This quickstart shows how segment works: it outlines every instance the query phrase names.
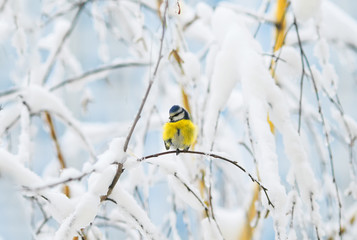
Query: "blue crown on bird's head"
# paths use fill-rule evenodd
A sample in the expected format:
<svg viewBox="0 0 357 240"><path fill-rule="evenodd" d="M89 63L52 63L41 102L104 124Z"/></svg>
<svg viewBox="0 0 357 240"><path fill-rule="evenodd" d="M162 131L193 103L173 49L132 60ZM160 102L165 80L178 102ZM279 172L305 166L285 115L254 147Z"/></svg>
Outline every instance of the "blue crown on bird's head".
<svg viewBox="0 0 357 240"><path fill-rule="evenodd" d="M169 112L170 118L169 116L170 121L176 121L184 119L190 119L189 113L182 107L181 107L177 105L173 105L170 109ZM179 118L178 118L181 114L183 116ZM176 120L174 119L177 118Z"/></svg>
<svg viewBox="0 0 357 240"><path fill-rule="evenodd" d="M169 113L171 115L173 115L177 113L182 111L183 108L177 105L174 105L170 108Z"/></svg>

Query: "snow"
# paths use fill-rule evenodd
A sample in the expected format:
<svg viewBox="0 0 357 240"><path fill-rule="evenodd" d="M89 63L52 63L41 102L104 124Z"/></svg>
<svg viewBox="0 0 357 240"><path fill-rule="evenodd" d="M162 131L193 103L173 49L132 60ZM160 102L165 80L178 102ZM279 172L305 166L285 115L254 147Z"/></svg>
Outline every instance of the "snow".
<svg viewBox="0 0 357 240"><path fill-rule="evenodd" d="M0 149L0 168L5 176L7 176L17 184L21 186L23 186L32 187L40 184L43 182L40 176L39 176L30 170L24 167L19 161L18 156L14 155L3 149Z"/></svg>
<svg viewBox="0 0 357 240"><path fill-rule="evenodd" d="M115 175L117 169L116 165L110 165L107 167L99 173L96 172L92 174L88 180L88 190L93 194L99 196L105 195L107 192L108 187L112 182Z"/></svg>
<svg viewBox="0 0 357 240"><path fill-rule="evenodd" d="M236 209L229 209L225 208L215 207L214 209L217 222L222 232L223 238L227 240L231 240L238 239L243 227L244 227L244 221L246 217L245 213L241 211L242 210L238 208Z"/></svg>
<svg viewBox="0 0 357 240"><path fill-rule="evenodd" d="M213 18L213 31L218 41L218 48L212 48L211 52L210 61L207 65L209 75L212 67L212 73L210 87L210 94L207 105L210 107L206 110L207 117L205 125L206 133L205 139L209 144L211 140L212 142L216 121L219 111L222 111L230 96L232 91L239 80L238 71L239 71L239 67L237 63L237 56L240 52L235 50L237 42L240 37L240 34L235 25L230 22L234 19L234 15L231 11L224 8L218 8L215 12Z"/></svg>
<svg viewBox="0 0 357 240"><path fill-rule="evenodd" d="M21 107L20 107L17 105L13 105L5 108L0 111L0 136L4 136L3 135L7 129L8 128L13 124L20 115L21 111Z"/></svg>
<svg viewBox="0 0 357 240"><path fill-rule="evenodd" d="M203 230L203 239L206 240L218 240L223 239L219 232L219 231L216 225L213 221L213 220L208 218L204 218L201 222L201 223Z"/></svg>
<svg viewBox="0 0 357 240"><path fill-rule="evenodd" d="M284 98L279 88L275 85L262 60L258 53L259 49L254 40L248 32L236 45L241 47L237 50L241 53L240 63L240 67L243 91L243 95L249 104L248 107L249 120L251 124L253 135L256 140L255 148L262 181L269 190L269 194L275 206L273 210L276 231L279 233L281 238L285 238L285 229L284 225L287 221L285 214L286 209L287 197L278 173L278 166L277 157L275 151L275 142L266 120L269 111L269 117L282 135L285 148L286 155L291 162L293 171L301 193L304 203L310 206L310 193L317 193L318 191L316 180L308 161L307 155L297 132L291 122L289 111L285 103ZM317 210L312 213L315 220L319 218ZM268 103L271 104L271 109L268 108ZM312 203L315 204L314 198ZM318 221L314 221L317 225Z"/></svg>
<svg viewBox="0 0 357 240"><path fill-rule="evenodd" d="M211 22L212 14L213 16L213 11L212 7L207 4L204 2L198 2L196 6L196 13L199 18L204 22L208 24L209 23Z"/></svg>
<svg viewBox="0 0 357 240"><path fill-rule="evenodd" d="M295 81L301 77L302 73L302 64L300 55L298 51L294 48L290 46L285 46L275 53L275 55L280 57L279 58L278 63L276 65L276 70L275 72L278 80L279 79L285 77L285 78L289 78L290 81L293 80ZM279 56L279 54L281 50L281 54Z"/></svg>
<svg viewBox="0 0 357 240"><path fill-rule="evenodd" d="M338 88L338 77L334 67L329 61L330 56L329 51L329 47L327 43L327 39L321 38L316 44L314 50L314 55L318 58L320 66L322 67L322 76L321 76L323 80L324 81L320 82L330 97L334 97Z"/></svg>
<svg viewBox="0 0 357 240"><path fill-rule="evenodd" d="M2 149L0 149L0 168L4 176L8 177L15 183L20 186L26 187L30 189L46 185L42 178L27 168L24 167L19 161L17 156L13 155ZM53 216L56 221L61 222L73 209L71 204L69 200L65 195L61 193L57 193L51 190L42 190L38 193L43 195L48 201L48 206L47 206L49 213Z"/></svg>
<svg viewBox="0 0 357 240"><path fill-rule="evenodd" d="M99 209L100 198L97 196L90 193L85 193L87 194L83 195L79 203L76 207L74 211L70 216L66 218L59 228L55 234L54 238L55 240L70 239L75 235L78 230L87 226L92 222L97 213Z"/></svg>
<svg viewBox="0 0 357 240"><path fill-rule="evenodd" d="M202 198L201 199L200 194L197 188L188 182L183 176L177 174L174 176L168 176L168 183L170 187L178 198L182 201L187 204L194 209L200 211L204 211L204 207L203 206L204 202Z"/></svg>
<svg viewBox="0 0 357 240"><path fill-rule="evenodd" d="M112 182L117 169L117 165L112 163L124 163L123 155L124 156L123 148L124 138L114 138L111 142L108 149L98 157L98 161L92 167L86 166L85 168L90 171L95 170L90 176L88 180L88 192L84 194L76 205L74 212L65 219L56 233L55 239L65 239L72 238L78 230L87 226L93 221L99 210L100 198L107 193L108 189ZM109 198L112 198L111 194Z"/></svg>
<svg viewBox="0 0 357 240"><path fill-rule="evenodd" d="M125 163L126 159L125 158L125 154L123 150L124 142L125 144L125 139L123 138L115 138L110 142L109 146L108 150L107 150L102 154L98 156L98 160L94 166L94 167L97 171L101 171L105 170L108 166L114 163Z"/></svg>
<svg viewBox="0 0 357 240"><path fill-rule="evenodd" d="M217 8L214 12L212 18L212 30L217 42L220 46L224 45L223 42L229 40L226 40L228 34L236 34L236 31L232 30L234 29L236 25L240 23L240 20L238 16L230 9L222 7L217 7ZM232 50L236 48L232 48L231 50Z"/></svg>
<svg viewBox="0 0 357 240"><path fill-rule="evenodd" d="M322 38L316 42L314 49L314 55L318 58L320 65L322 65L326 64L329 60L330 56L329 47L326 39Z"/></svg>
<svg viewBox="0 0 357 240"><path fill-rule="evenodd" d="M183 62L182 66L185 74L184 74L188 81L189 84L191 81L195 81L199 80L200 76L200 65L199 61L196 56L192 53L190 52L186 52L181 55Z"/></svg>
<svg viewBox="0 0 357 240"><path fill-rule="evenodd" d="M23 89L20 94L25 102L27 103L30 108L31 112L39 112L47 110L47 111L54 112L60 114L64 116L68 119L70 119L74 122L72 115L70 112L60 99L60 98L49 92L49 91L42 87L35 85L33 85Z"/></svg>
<svg viewBox="0 0 357 240"><path fill-rule="evenodd" d="M26 106L24 105L23 104L21 111L20 120L21 118L21 133L19 137L19 148L18 152L20 161L24 163L28 164L30 160L30 149L31 145L30 134L30 114Z"/></svg>
<svg viewBox="0 0 357 240"><path fill-rule="evenodd" d="M229 97L234 87L239 79L238 74L239 69L237 65L237 61L236 57L239 52L234 51L236 44L237 39L239 39L239 32L232 29L226 36L219 51L215 57L214 68L212 76L211 84L210 88L212 92L211 95L211 100L209 106L214 109L219 110L223 108Z"/></svg>
<svg viewBox="0 0 357 240"><path fill-rule="evenodd" d="M312 75L315 81L316 85L318 91L321 90L322 86L323 88L325 84L324 79L321 73L314 64L312 67L311 65L311 69Z"/></svg>
<svg viewBox="0 0 357 240"><path fill-rule="evenodd" d="M315 17L318 13L320 9L321 3L322 2L321 0L291 0L292 4L293 10L296 16L299 21L306 21L313 17ZM323 2L327 2L325 1L323 1Z"/></svg>
<svg viewBox="0 0 357 240"><path fill-rule="evenodd" d="M112 195L111 193L111 198L116 201L121 213L129 223L143 235L147 239L164 239L156 228L150 220L147 215L145 211L141 208L133 197L133 196L123 189L121 185L117 183L117 186L113 190Z"/></svg>
<svg viewBox="0 0 357 240"><path fill-rule="evenodd" d="M53 114L54 114L58 117L68 125L78 134L93 157L94 157L94 149L90 144L87 138L83 132L80 122L75 119L72 114L59 97L55 96L55 95L44 88L37 85L32 85L27 88L25 88L21 91L20 95L29 107L32 114L33 113L38 113L44 111L48 111Z"/></svg>
<svg viewBox="0 0 357 240"><path fill-rule="evenodd" d="M109 62L110 56L110 54L108 46L105 42L107 37L107 32L106 30L104 21L98 19L98 18L102 18L104 17L102 13L104 12L100 7L98 3L97 2L93 2L91 10L92 14L98 17L96 17L92 19L93 23L93 26L96 31L97 32L100 43L98 49L98 55L100 59L104 62Z"/></svg>
<svg viewBox="0 0 357 240"><path fill-rule="evenodd" d="M53 32L44 37L39 41L39 46L37 47L51 51L52 49L60 44L60 36L64 35L67 30L70 26L70 22L69 21L62 18L57 21L56 22Z"/></svg>
<svg viewBox="0 0 357 240"><path fill-rule="evenodd" d="M334 67L332 64L329 63L324 65L322 75L324 79L324 88L327 92L330 97L335 97L335 96L337 92L339 79Z"/></svg>
<svg viewBox="0 0 357 240"><path fill-rule="evenodd" d="M351 131L352 136L354 139L357 135L357 124L356 120L353 119L351 115L345 114L344 117L345 120L348 126L348 127Z"/></svg>
<svg viewBox="0 0 357 240"><path fill-rule="evenodd" d="M134 42L137 46L141 43L140 39L143 39L143 31L144 17L138 9L140 8L140 4L132 2L122 2L116 7L110 10L115 10L115 14L114 12L111 16L113 22L119 29L122 38L129 42Z"/></svg>
<svg viewBox="0 0 357 240"><path fill-rule="evenodd" d="M4 43L2 42L6 41L6 37L4 37L10 35L13 30L12 26L11 26L7 23L6 23L3 21L1 21L0 26L0 43Z"/></svg>
<svg viewBox="0 0 357 240"><path fill-rule="evenodd" d="M61 194L53 192L46 192L46 197L50 200L48 204L45 205L45 208L48 212L58 223L62 223L74 210L75 205L63 194Z"/></svg>
<svg viewBox="0 0 357 240"><path fill-rule="evenodd" d="M18 28L13 37L12 42L13 47L17 50L17 54L20 56L24 54L27 49L27 41L25 32L23 28L20 28L19 30Z"/></svg>
<svg viewBox="0 0 357 240"><path fill-rule="evenodd" d="M331 41L342 42L347 44L351 44L353 46L357 46L357 22L347 14L335 4L330 1L323 1L321 5L321 10L322 14L321 19L319 23L321 35Z"/></svg>

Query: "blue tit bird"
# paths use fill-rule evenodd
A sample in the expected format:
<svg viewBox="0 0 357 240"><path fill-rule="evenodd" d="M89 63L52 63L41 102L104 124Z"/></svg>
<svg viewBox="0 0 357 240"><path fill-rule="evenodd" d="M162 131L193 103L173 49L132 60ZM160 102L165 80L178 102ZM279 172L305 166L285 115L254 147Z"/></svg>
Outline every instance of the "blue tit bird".
<svg viewBox="0 0 357 240"><path fill-rule="evenodd" d="M177 105L173 105L169 111L169 119L170 121L166 123L163 127L163 138L166 150L170 150L170 147L177 150L176 155L179 154L180 149L187 151L194 142L196 138L196 127L191 120L189 113L182 107Z"/></svg>

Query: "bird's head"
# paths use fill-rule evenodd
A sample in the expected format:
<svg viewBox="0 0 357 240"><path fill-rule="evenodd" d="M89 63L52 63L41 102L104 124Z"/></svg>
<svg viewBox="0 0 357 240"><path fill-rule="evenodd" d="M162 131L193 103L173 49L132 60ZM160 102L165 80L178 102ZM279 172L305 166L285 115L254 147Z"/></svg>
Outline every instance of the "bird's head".
<svg viewBox="0 0 357 240"><path fill-rule="evenodd" d="M175 122L184 119L190 119L190 117L188 113L184 108L177 105L173 105L169 111L169 116L170 122Z"/></svg>

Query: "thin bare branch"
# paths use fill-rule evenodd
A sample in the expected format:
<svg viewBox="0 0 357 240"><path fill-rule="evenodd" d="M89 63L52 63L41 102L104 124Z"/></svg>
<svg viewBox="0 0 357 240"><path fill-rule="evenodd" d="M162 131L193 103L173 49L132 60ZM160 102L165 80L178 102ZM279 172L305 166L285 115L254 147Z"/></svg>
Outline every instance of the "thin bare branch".
<svg viewBox="0 0 357 240"><path fill-rule="evenodd" d="M311 191L310 196L311 212L314 212L315 211L313 203L313 191L312 193ZM315 226L315 230L317 239L319 240L321 239L320 236L319 230L316 224Z"/></svg>
<svg viewBox="0 0 357 240"><path fill-rule="evenodd" d="M60 164L60 168L63 169L67 168L66 167L66 165L62 152L57 136L55 128L53 122L52 118L49 112L45 111L45 116L50 130L50 134L52 139L55 144L56 151L57 153L57 157ZM64 185L63 191L66 196L69 197L70 197L70 189L68 185Z"/></svg>
<svg viewBox="0 0 357 240"><path fill-rule="evenodd" d="M265 4L264 9L264 13L265 15L268 11L271 1L272 0L267 0L265 1L261 4ZM255 39L259 31L262 24L263 23L265 22L262 20L260 20L256 30L254 34L254 37Z"/></svg>
<svg viewBox="0 0 357 240"><path fill-rule="evenodd" d="M300 136L301 125L302 109L302 102L303 86L303 82L305 74L305 68L304 57L304 53L301 40L297 23L296 18L294 15L294 20L293 24L295 28L299 46L300 52L301 62L302 66L302 70L300 82L300 88L299 107L299 113L298 128L298 132Z"/></svg>
<svg viewBox="0 0 357 240"><path fill-rule="evenodd" d="M50 23L57 18L69 13L71 11L76 8L81 4L83 3L78 2L80 3L75 3L66 9L62 10L61 10L50 16L49 16L46 14L44 14L44 17L47 17L46 21L40 25L42 26L40 27L44 27Z"/></svg>
<svg viewBox="0 0 357 240"><path fill-rule="evenodd" d="M59 185L65 184L74 181L79 181L86 176L94 172L96 170L91 170L91 171L83 173L75 177L70 177L63 180L62 180L48 184L45 185L32 188L31 188L24 186L23 188L28 191L41 191L41 190L55 187Z"/></svg>
<svg viewBox="0 0 357 240"><path fill-rule="evenodd" d="M277 22L269 16L267 15L261 15L249 10L238 6L227 2L222 2L218 5L220 6L231 9L232 10L238 14L242 14L254 19L255 19L261 22L268 23L273 25L277 25Z"/></svg>
<svg viewBox="0 0 357 240"><path fill-rule="evenodd" d="M238 164L238 162L213 153L209 153L197 151L179 151L179 153L190 154L194 154L201 155L218 159L220 159L234 165L235 166L248 175L251 180L259 185L260 188L263 189L269 205L271 205L274 209L275 205L271 202L267 192L269 190L265 187L244 168ZM175 150L170 151L162 152L146 156L136 160L139 162L141 162L151 158L159 157L159 156L171 154L175 154L178 152Z"/></svg>
<svg viewBox="0 0 357 240"><path fill-rule="evenodd" d="M207 206L202 200L190 187L178 174L177 172L174 172L173 176L178 180L186 187L187 191L188 191L197 199L200 204L204 209L207 217L209 217L209 210Z"/></svg>
<svg viewBox="0 0 357 240"><path fill-rule="evenodd" d="M50 60L44 75L41 81L42 84L46 82L48 78L54 64L66 41L71 34L74 28L75 27L81 13L86 3L87 2L83 2L78 5L78 9L71 23L71 25L63 36L55 52Z"/></svg>
<svg viewBox="0 0 357 240"><path fill-rule="evenodd" d="M88 71L76 77L71 78L63 81L50 88L49 90L52 91L56 90L69 84L76 83L74 82L84 81L85 79L90 77L96 74L98 74L102 73L106 71L115 70L120 68L131 67L136 67L146 66L150 64L146 62L134 61L127 61L129 62L118 63L102 66L98 68L91 70Z"/></svg>
<svg viewBox="0 0 357 240"><path fill-rule="evenodd" d="M7 5L8 0L4 0L1 5L0 8L0 13L4 10L6 3Z"/></svg>
<svg viewBox="0 0 357 240"><path fill-rule="evenodd" d="M13 88L0 92L0 98L4 98L10 96L10 95L18 93L20 90L20 88Z"/></svg>
<svg viewBox="0 0 357 240"><path fill-rule="evenodd" d="M338 205L339 227L339 234L341 237L342 233L342 205L336 180L335 171L333 160L333 156L330 142L330 138L326 124L326 122L325 117L322 111L322 107L321 105L320 98L316 82L308 59L306 55L300 41L299 47L303 58L309 71L314 90L318 108L318 112L320 116L322 123L323 130L327 147L329 158L332 177L335 188L336 196ZM295 26L297 34L299 34L298 31L298 25L296 24Z"/></svg>
<svg viewBox="0 0 357 240"><path fill-rule="evenodd" d="M153 74L152 78L150 79L149 84L143 99L141 105L135 118L131 128L127 137L123 148L126 153L127 149L129 142L134 130L137 123L141 116L141 113L146 102L148 96L150 92L152 85L153 84L156 77L160 62L161 62L162 56L163 42L165 34L166 26L166 15L168 7L168 0L166 0L165 3L165 8L163 16L162 29L162 33L160 41L160 46L159 53L155 68Z"/></svg>
<svg viewBox="0 0 357 240"><path fill-rule="evenodd" d="M107 200L110 195L112 192L119 179L121 175L124 170L123 167L123 163L117 163L118 167L117 165L117 170L115 175L112 181L112 182L108 188L106 195L101 196L101 201Z"/></svg>
<svg viewBox="0 0 357 240"><path fill-rule="evenodd" d="M56 132L54 126L52 118L49 112L45 111L45 114L46 120L49 126L50 130L50 134L53 141L54 141L57 153L57 155L61 168L62 169L66 168L66 163L65 163L63 155L59 144Z"/></svg>
<svg viewBox="0 0 357 240"><path fill-rule="evenodd" d="M55 115L60 118L63 122L73 129L81 139L87 148L88 151L93 160L96 160L97 158L93 148L84 134L78 127L79 126L74 125L74 123L61 114L57 112L53 111L45 110L41 110L39 113L47 111Z"/></svg>
<svg viewBox="0 0 357 240"><path fill-rule="evenodd" d="M213 206L212 195L212 180L213 162L211 157L209 160L209 182L208 193L209 205L212 217L221 236L223 236L222 231L216 220L216 219ZM222 111L218 111L217 117L215 125L214 134L213 141L212 139L210 151L213 151L213 149L217 133L219 120L221 112Z"/></svg>

